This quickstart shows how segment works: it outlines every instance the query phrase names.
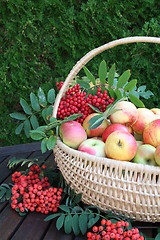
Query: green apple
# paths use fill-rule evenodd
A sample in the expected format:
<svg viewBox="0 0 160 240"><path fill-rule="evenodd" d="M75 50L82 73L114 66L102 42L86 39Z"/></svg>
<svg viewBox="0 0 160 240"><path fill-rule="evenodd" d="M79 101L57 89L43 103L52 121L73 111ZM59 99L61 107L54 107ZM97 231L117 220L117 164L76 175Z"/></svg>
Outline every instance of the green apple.
<svg viewBox="0 0 160 240"><path fill-rule="evenodd" d="M133 160L132 161L132 162L140 164L155 166L157 165L155 161L155 154L156 148L151 145L147 144L142 144L144 145L140 145L137 149L137 151L135 156Z"/></svg>

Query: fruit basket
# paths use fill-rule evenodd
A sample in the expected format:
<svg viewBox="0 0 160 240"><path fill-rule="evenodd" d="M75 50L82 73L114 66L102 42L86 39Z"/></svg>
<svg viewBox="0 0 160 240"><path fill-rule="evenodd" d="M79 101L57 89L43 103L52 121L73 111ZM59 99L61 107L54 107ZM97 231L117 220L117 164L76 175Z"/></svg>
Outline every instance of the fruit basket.
<svg viewBox="0 0 160 240"><path fill-rule="evenodd" d="M99 207L103 211L110 210L117 214L121 214L138 221L160 222L160 168L158 167L119 161L107 158L97 157L72 149L64 144L59 137L54 150L55 160L64 178L77 193L82 193L82 201L87 204L91 204ZM139 42L148 43L155 43L160 44L160 38L150 37L129 37L110 42L91 51L84 56L73 68L66 79L57 97L54 105L53 116L56 117L59 104L62 97L77 74L82 68L87 63L95 56L104 51L120 45Z"/></svg>

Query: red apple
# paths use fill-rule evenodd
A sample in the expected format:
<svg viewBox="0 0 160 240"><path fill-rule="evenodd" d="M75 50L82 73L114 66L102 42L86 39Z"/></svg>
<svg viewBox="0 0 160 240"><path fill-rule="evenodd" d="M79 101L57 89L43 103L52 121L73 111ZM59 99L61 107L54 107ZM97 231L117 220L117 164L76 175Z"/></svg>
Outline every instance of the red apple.
<svg viewBox="0 0 160 240"><path fill-rule="evenodd" d="M129 161L133 159L136 153L137 149L137 143L133 135L129 133L122 131L113 131L108 137L105 143L105 150L107 157L118 160L127 161Z"/></svg>
<svg viewBox="0 0 160 240"><path fill-rule="evenodd" d="M88 137L101 137L104 131L109 124L109 121L108 123L107 119L103 121L103 123L98 127L94 129L89 129L89 120L93 117L99 114L97 113L93 113L89 115L85 118L85 119L83 123L83 128L84 128L86 132Z"/></svg>
<svg viewBox="0 0 160 240"><path fill-rule="evenodd" d="M116 123L118 124L114 123L116 124L111 124L108 126L107 127L104 131L102 135L102 138L105 143L106 141L106 140L111 133L118 130L121 131L123 131L129 133L129 131L128 127L125 126L121 124Z"/></svg>
<svg viewBox="0 0 160 240"><path fill-rule="evenodd" d="M155 147L157 147L160 143L160 119L157 119L153 121L148 124L145 128L143 132L143 137L144 143L149 144Z"/></svg>
<svg viewBox="0 0 160 240"><path fill-rule="evenodd" d="M146 108L139 108L137 109L138 113L138 118L136 122L132 125L132 127L135 133L136 132L138 134L143 134L144 129L148 123L149 123L154 120L155 120L155 116L153 112L150 110Z"/></svg>
<svg viewBox="0 0 160 240"><path fill-rule="evenodd" d="M155 152L155 160L158 166L160 166L160 145L158 145Z"/></svg>
<svg viewBox="0 0 160 240"><path fill-rule="evenodd" d="M105 149L104 151L105 146L104 142L95 138L91 138L89 139L88 139L82 142L79 147L78 150L82 152L88 153L89 154L100 157L104 157L106 156L105 153Z"/></svg>
<svg viewBox="0 0 160 240"><path fill-rule="evenodd" d="M110 115L110 119L111 123L115 123L126 124L132 125L137 119L138 118L138 114L137 109L133 103L126 101L121 101L116 104L115 109L119 110L114 113Z"/></svg>
<svg viewBox="0 0 160 240"><path fill-rule="evenodd" d="M78 148L81 143L82 142L87 139L87 135L84 129L81 124L75 121L71 121L63 123L62 124L59 130L60 136L63 142L68 146L74 149L78 149Z"/></svg>

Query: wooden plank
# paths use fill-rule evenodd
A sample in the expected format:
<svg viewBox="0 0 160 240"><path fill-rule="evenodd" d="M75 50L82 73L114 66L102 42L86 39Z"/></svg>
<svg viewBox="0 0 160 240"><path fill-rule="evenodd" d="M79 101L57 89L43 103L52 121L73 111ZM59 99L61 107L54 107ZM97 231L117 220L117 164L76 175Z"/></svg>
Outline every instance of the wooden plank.
<svg viewBox="0 0 160 240"><path fill-rule="evenodd" d="M16 211L12 210L10 206L8 204L7 206L2 212L0 216L0 231L1 235L0 238L1 240L5 240L9 239L9 238L15 230L15 227L19 224L24 220L24 218L19 216Z"/></svg>
<svg viewBox="0 0 160 240"><path fill-rule="evenodd" d="M23 240L21 239L30 240L32 239L37 240L41 240L44 235L46 231L47 230L50 223L44 221L45 215L39 214L41 213L34 212L30 214L24 219L23 224L22 223L14 234L10 239L15 240ZM53 237L52 239L54 239Z"/></svg>
<svg viewBox="0 0 160 240"><path fill-rule="evenodd" d="M36 151L41 149L41 143L39 142L35 142L33 143L23 144L10 146L4 147L0 147L0 156L3 156L13 154L19 152L23 152Z"/></svg>
<svg viewBox="0 0 160 240"><path fill-rule="evenodd" d="M44 238L42 239L45 240L72 240L74 239L74 235L72 234L65 234L64 230L62 228L59 232L56 227L56 219L54 219ZM84 238L82 239L84 240Z"/></svg>
<svg viewBox="0 0 160 240"><path fill-rule="evenodd" d="M4 161L8 156L9 158L9 155L6 156L2 155L4 156L0 156L0 163Z"/></svg>
<svg viewBox="0 0 160 240"><path fill-rule="evenodd" d="M16 168L12 169L7 168L7 166L9 159L13 158L11 157L22 158L26 158L32 153L28 152L30 153L17 153L16 155L14 154L11 155L3 161L0 165L0 184L10 175L16 170Z"/></svg>

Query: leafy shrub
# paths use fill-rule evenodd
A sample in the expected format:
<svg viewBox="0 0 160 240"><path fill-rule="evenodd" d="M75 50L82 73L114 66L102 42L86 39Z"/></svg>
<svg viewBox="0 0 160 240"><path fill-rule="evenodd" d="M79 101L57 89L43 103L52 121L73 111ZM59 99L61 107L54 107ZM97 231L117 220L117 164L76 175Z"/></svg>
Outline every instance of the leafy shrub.
<svg viewBox="0 0 160 240"><path fill-rule="evenodd" d="M147 0L142 3L137 1L133 1L127 0L123 3L117 0L110 0L106 1L98 0L88 0L83 1L77 0L61 1L63 0L45 1L36 1L2 0L0 11L0 70L0 93L1 97L0 106L1 115L0 120L1 129L0 146L15 144L30 141L24 137L19 137L15 136L15 123L9 116L10 112L22 110L19 102L20 96L28 101L30 92L36 92L40 85L47 92L50 88L55 87L55 81L64 80L71 69L80 58L90 50L115 39L130 36L142 35L149 36L160 36L160 18L159 14L160 2L155 0ZM145 104L149 108L155 106L160 106L158 96L158 90L160 86L160 68L159 59L160 49L158 45L140 43L117 47L101 54L91 61L87 66L93 73L96 72L97 66L103 58L106 60L108 65L116 64L118 72L121 73L127 69L132 69L132 77L137 78L140 85L144 84L156 95Z"/></svg>

